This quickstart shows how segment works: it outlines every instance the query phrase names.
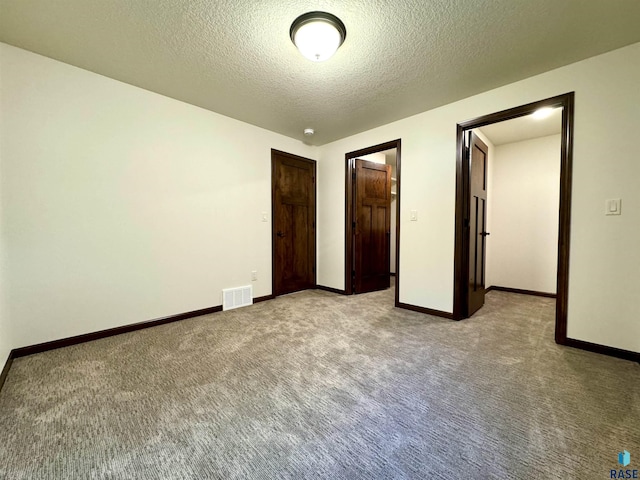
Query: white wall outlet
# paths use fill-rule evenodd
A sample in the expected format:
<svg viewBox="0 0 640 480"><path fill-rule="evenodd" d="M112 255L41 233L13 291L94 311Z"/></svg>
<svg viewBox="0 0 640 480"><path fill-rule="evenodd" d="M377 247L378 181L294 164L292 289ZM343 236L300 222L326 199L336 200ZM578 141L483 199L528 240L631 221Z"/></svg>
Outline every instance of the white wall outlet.
<svg viewBox="0 0 640 480"><path fill-rule="evenodd" d="M255 270L251 272L251 280L253 281L257 281L257 270L256 272Z"/></svg>
<svg viewBox="0 0 640 480"><path fill-rule="evenodd" d="M605 215L621 215L621 199L609 199L605 201Z"/></svg>
<svg viewBox="0 0 640 480"><path fill-rule="evenodd" d="M262 222L268 222L268 216L267 212L262 212Z"/></svg>
<svg viewBox="0 0 640 480"><path fill-rule="evenodd" d="M418 214L417 210L411 210L410 213L410 221L417 221L418 219Z"/></svg>

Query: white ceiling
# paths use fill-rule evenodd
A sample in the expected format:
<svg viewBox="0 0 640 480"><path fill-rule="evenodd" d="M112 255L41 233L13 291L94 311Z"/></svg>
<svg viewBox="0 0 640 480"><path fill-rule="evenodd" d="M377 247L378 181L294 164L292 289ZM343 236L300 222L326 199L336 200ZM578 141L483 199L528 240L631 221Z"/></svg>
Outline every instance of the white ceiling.
<svg viewBox="0 0 640 480"><path fill-rule="evenodd" d="M0 0L0 41L32 51L137 86L302 140L304 127L317 130L310 143L320 145L567 64L640 41L640 0L363 0L187 0ZM347 40L332 59L322 63L314 63L301 56L289 40L290 23L300 14L314 10L328 11L340 17L347 27Z"/></svg>
<svg viewBox="0 0 640 480"><path fill-rule="evenodd" d="M496 123L485 126L478 129L496 146L516 142L528 140L555 134L560 134L562 130L562 108L556 108L548 117L541 119L535 118L532 114L514 119Z"/></svg>

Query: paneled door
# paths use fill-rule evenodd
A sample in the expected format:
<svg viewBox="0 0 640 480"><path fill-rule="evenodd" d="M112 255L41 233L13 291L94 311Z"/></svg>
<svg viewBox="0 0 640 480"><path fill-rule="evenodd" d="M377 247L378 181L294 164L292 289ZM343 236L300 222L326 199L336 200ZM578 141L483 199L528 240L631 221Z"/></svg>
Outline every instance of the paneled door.
<svg viewBox="0 0 640 480"><path fill-rule="evenodd" d="M316 161L277 151L272 149L272 239L273 261L273 295L280 295L315 287L315 277L316 243L315 236L315 205L316 201L315 186Z"/></svg>
<svg viewBox="0 0 640 480"><path fill-rule="evenodd" d="M391 166L358 159L355 159L355 165L354 220L354 293L361 293L390 288L390 225L391 203Z"/></svg>
<svg viewBox="0 0 640 480"><path fill-rule="evenodd" d="M469 309L468 316L472 315L484 305L485 297L485 272L486 238L489 234L486 230L488 148L473 132L469 132L469 182L470 190L469 223L470 232L469 239L469 274L468 301Z"/></svg>

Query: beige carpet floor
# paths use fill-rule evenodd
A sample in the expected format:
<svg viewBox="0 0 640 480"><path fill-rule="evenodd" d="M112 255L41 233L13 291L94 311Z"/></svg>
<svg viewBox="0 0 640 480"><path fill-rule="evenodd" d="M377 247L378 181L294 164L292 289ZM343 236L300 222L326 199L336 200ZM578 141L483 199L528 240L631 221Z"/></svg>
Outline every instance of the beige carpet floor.
<svg viewBox="0 0 640 480"><path fill-rule="evenodd" d="M320 291L305 291L237 310L209 315L15 360L0 396L0 479L367 479L386 478L445 479L606 479L615 468L618 451L631 451L631 468L640 468L640 364L554 345L554 300L499 292L488 293L486 306L471 319L457 323L392 307L392 291L346 297Z"/></svg>

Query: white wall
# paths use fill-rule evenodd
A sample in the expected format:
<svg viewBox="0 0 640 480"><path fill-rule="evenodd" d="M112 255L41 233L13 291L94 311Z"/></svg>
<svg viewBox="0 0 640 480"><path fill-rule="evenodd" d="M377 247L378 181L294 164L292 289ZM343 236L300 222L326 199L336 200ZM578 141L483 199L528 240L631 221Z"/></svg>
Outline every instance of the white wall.
<svg viewBox="0 0 640 480"><path fill-rule="evenodd" d="M357 157L359 159L381 164L385 164L386 162L386 157L384 153L375 153L371 154Z"/></svg>
<svg viewBox="0 0 640 480"><path fill-rule="evenodd" d="M2 156L3 152L2 145L2 135L0 135L0 373L3 369L10 352L13 347L13 340L11 336L11 330L7 313L6 304L6 296L7 282L5 265L6 265L5 231L4 224L4 210L5 206L4 197L4 174ZM0 114L0 131L2 131L3 125L3 119ZM3 80L0 69L0 90L2 87Z"/></svg>
<svg viewBox="0 0 640 480"><path fill-rule="evenodd" d="M390 260L390 273L397 273L396 264L396 248L397 240L396 236L397 232L396 226L397 218L397 197L394 193L391 198L391 223L390 246L391 253ZM392 152L385 155L385 163L392 165L392 177L397 179L397 149L394 148ZM397 182L392 180L392 192L397 192Z"/></svg>
<svg viewBox="0 0 640 480"><path fill-rule="evenodd" d="M251 284L250 271L258 270L258 281L254 283L254 297L271 294L271 222L261 222L261 212L271 212L270 151L271 147L314 159L318 150L296 140L0 43L1 85L3 230L6 235L9 317L13 327L13 348L222 304L221 288Z"/></svg>
<svg viewBox="0 0 640 480"><path fill-rule="evenodd" d="M489 179L488 200L489 209L487 230L491 233L487 240L486 286L490 285L552 293L556 293L557 271L557 256L561 136L558 134L494 147L490 160L488 175Z"/></svg>
<svg viewBox="0 0 640 480"><path fill-rule="evenodd" d="M3 369L10 352L14 346L12 335L12 329L9 323L9 319L6 307L6 281L4 267L4 259L0 258L0 373ZM0 249L4 246L2 241L0 243ZM3 234L0 231L0 236Z"/></svg>
<svg viewBox="0 0 640 480"><path fill-rule="evenodd" d="M397 209L396 196L392 195L391 199L390 226L391 224L390 239L390 273L396 273L396 225Z"/></svg>
<svg viewBox="0 0 640 480"><path fill-rule="evenodd" d="M344 153L402 138L402 166L400 300L406 303L451 312L453 300L453 271L456 122L571 91L576 93L568 337L639 352L640 344L639 308L635 299L640 283L636 273L640 264L640 191L636 186L640 171L633 134L640 105L640 43L410 117L315 149L294 140L6 45L0 45L1 190L6 264L4 282L13 348L219 304L221 288L249 283L251 270L259 270L255 296L270 294L270 223L260 223L261 211L270 211L270 147L318 159L318 283L344 289ZM608 198L623 198L623 216L604 217L604 201ZM418 210L418 222L409 222L409 210Z"/></svg>
<svg viewBox="0 0 640 480"><path fill-rule="evenodd" d="M635 127L640 106L640 90L636 87L640 74L640 42L633 45L478 95L322 146L319 163L318 282L331 287L344 289L344 153L398 138L402 138L402 179L400 257L400 302L452 313L453 301L453 280L456 124L462 121L572 91L576 91L574 154L568 318L568 337L640 352L640 310L636 298L640 283L637 271L640 266L640 190L636 187L640 174L640 162L636 162ZM604 199L623 198L623 216L604 217ZM409 210L418 210L418 222L409 222Z"/></svg>

